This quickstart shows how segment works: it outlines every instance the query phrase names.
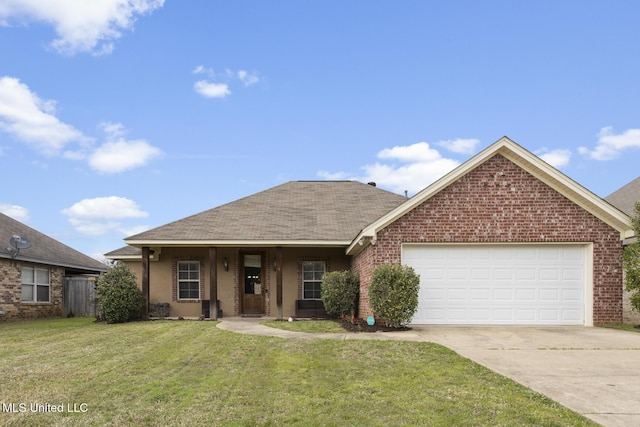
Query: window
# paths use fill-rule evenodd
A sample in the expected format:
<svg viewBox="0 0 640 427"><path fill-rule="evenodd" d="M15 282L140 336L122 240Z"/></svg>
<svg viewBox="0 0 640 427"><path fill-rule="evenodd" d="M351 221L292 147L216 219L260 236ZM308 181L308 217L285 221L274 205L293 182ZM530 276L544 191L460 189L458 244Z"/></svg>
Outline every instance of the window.
<svg viewBox="0 0 640 427"><path fill-rule="evenodd" d="M21 300L24 302L50 302L49 269L43 268L23 267L21 272L22 294Z"/></svg>
<svg viewBox="0 0 640 427"><path fill-rule="evenodd" d="M303 295L303 299L321 299L321 285L322 277L325 272L325 262L321 261L311 261L309 262L303 262L302 268L303 272L302 285Z"/></svg>
<svg viewBox="0 0 640 427"><path fill-rule="evenodd" d="M178 263L178 299L200 299L200 261L182 261Z"/></svg>

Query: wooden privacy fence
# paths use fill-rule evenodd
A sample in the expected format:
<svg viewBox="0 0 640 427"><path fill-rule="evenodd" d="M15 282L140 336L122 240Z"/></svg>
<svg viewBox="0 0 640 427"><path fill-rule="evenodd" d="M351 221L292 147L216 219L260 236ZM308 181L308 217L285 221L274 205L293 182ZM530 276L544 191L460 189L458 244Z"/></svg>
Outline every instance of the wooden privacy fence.
<svg viewBox="0 0 640 427"><path fill-rule="evenodd" d="M95 281L95 277L66 277L64 281L63 292L63 316L66 317L72 314L74 316L96 316L97 312Z"/></svg>

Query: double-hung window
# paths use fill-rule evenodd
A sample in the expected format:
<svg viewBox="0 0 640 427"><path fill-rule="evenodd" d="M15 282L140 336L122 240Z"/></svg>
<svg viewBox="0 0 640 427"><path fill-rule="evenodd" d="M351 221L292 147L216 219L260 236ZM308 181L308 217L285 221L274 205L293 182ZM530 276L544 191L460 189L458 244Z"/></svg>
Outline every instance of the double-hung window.
<svg viewBox="0 0 640 427"><path fill-rule="evenodd" d="M45 268L23 267L21 272L22 294L21 298L22 302L50 302L50 293L49 270Z"/></svg>
<svg viewBox="0 0 640 427"><path fill-rule="evenodd" d="M200 299L200 261L180 261L177 266L178 280L178 299Z"/></svg>
<svg viewBox="0 0 640 427"><path fill-rule="evenodd" d="M303 273L302 282L303 299L321 299L321 286L322 278L325 272L325 261L307 261L302 264Z"/></svg>

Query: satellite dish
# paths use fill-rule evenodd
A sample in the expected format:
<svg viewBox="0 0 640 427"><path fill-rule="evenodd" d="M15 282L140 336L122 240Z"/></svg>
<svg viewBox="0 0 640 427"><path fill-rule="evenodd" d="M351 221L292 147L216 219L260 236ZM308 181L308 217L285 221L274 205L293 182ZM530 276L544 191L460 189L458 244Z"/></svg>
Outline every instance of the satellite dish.
<svg viewBox="0 0 640 427"><path fill-rule="evenodd" d="M19 235L13 235L10 239L10 243L12 247L5 249L11 254L12 258L16 258L18 255L21 249L27 249L31 247L31 243L28 239L20 237Z"/></svg>
<svg viewBox="0 0 640 427"><path fill-rule="evenodd" d="M27 249L31 247L31 243L28 239L20 237L19 235L13 235L10 239L10 243L12 247L13 247L17 250L23 249Z"/></svg>

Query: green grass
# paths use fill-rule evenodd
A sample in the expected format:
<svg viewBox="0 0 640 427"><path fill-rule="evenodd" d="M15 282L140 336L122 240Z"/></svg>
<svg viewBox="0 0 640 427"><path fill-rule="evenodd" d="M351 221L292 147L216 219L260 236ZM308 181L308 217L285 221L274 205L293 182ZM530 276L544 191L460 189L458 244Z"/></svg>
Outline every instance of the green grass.
<svg viewBox="0 0 640 427"><path fill-rule="evenodd" d="M615 329L629 331L633 332L640 333L640 328L636 327L636 325L626 324L618 324L614 325L610 325L602 326L606 328Z"/></svg>
<svg viewBox="0 0 640 427"><path fill-rule="evenodd" d="M341 327L338 323L332 320L297 320L293 322L268 320L260 323L264 325L275 328L286 330L299 332L322 333L346 333L345 329Z"/></svg>
<svg viewBox="0 0 640 427"><path fill-rule="evenodd" d="M441 346L429 343L384 341L286 339L243 335L220 330L214 322L178 321L157 321L115 325L97 324L86 318L75 318L0 324L0 399L3 404L86 404L86 413L0 413L0 425L14 426L89 425L149 426L166 425L198 426L203 425L226 426L423 426L498 426L566 426L595 424L545 397L468 360Z"/></svg>

